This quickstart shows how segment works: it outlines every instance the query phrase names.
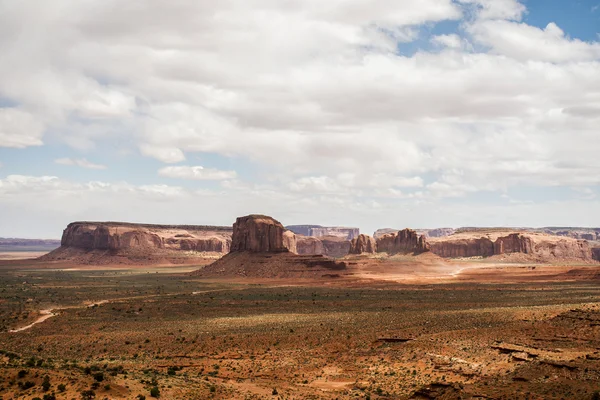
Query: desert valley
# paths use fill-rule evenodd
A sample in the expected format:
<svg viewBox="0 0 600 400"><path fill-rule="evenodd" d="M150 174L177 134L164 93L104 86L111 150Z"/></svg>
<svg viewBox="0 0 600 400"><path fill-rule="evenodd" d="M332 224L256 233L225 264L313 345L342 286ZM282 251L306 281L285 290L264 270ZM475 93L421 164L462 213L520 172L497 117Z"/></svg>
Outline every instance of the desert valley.
<svg viewBox="0 0 600 400"><path fill-rule="evenodd" d="M38 246L60 243L34 242L33 253L27 252L28 241L3 240L5 258L0 260L0 397L4 399L414 399L596 399L600 388L600 292L599 229L575 228L476 228L416 230L380 229L371 236L352 228L306 225L286 226L264 214L239 217L232 226L152 225L109 222L74 222L65 227L59 247L46 253Z"/></svg>

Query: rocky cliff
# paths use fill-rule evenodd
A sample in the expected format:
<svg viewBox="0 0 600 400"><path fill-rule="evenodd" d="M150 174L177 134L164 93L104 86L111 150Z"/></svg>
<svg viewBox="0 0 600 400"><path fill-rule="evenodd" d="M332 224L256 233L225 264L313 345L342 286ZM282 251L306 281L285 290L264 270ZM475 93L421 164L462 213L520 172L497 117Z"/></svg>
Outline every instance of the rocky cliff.
<svg viewBox="0 0 600 400"><path fill-rule="evenodd" d="M315 237L310 237L299 235L297 237L297 253L301 255L324 255L337 258L342 257L348 254L350 249L350 241L345 239L333 236Z"/></svg>
<svg viewBox="0 0 600 400"><path fill-rule="evenodd" d="M408 229L404 229L404 230L393 233L386 234L377 239L376 242L377 252L384 252L390 254L420 254L429 251L429 245L424 235L419 236L414 230Z"/></svg>
<svg viewBox="0 0 600 400"><path fill-rule="evenodd" d="M484 236L478 232L465 232L442 238L429 240L432 253L444 257L487 257L514 254L522 254L528 256L533 260L547 261L560 260L579 260L587 262L593 260L592 250L587 241L544 234L527 232L500 232L488 231Z"/></svg>
<svg viewBox="0 0 600 400"><path fill-rule="evenodd" d="M229 252L231 240L231 228L226 227L178 225L158 225L104 222L75 222L68 225L63 232L61 243L61 247L68 247L86 250L109 250L117 252L132 249L159 249L225 253Z"/></svg>
<svg viewBox="0 0 600 400"><path fill-rule="evenodd" d="M299 235L318 237L333 236L347 240L351 240L357 237L360 233L359 228L347 227L325 227L318 225L291 225L286 227L286 229L290 230Z"/></svg>
<svg viewBox="0 0 600 400"><path fill-rule="evenodd" d="M261 253L296 252L296 239L294 233L286 230L280 222L270 217L262 215L250 215L243 217L238 217L233 226L233 231L231 252L247 251Z"/></svg>
<svg viewBox="0 0 600 400"><path fill-rule="evenodd" d="M377 247L376 242L374 238L368 235L360 234L358 237L352 240L350 245L349 254L372 254L377 251Z"/></svg>

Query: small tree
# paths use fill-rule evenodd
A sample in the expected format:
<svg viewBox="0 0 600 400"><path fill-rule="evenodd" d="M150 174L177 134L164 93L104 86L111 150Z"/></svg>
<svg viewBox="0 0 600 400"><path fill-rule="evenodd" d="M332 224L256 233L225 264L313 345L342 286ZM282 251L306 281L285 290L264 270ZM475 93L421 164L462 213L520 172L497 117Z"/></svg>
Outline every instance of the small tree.
<svg viewBox="0 0 600 400"><path fill-rule="evenodd" d="M49 390L51 386L50 382L49 377L47 374L46 376L44 376L42 385L43 391L47 391Z"/></svg>

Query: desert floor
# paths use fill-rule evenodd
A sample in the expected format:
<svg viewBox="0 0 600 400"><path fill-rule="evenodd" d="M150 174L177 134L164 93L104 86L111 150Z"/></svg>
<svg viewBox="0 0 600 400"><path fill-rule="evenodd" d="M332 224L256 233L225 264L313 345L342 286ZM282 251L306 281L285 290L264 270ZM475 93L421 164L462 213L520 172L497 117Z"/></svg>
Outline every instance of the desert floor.
<svg viewBox="0 0 600 400"><path fill-rule="evenodd" d="M309 280L287 279L206 279L189 274L201 266L110 266L94 267L20 260L0 261L0 399L44 399L81 399L84 393L97 399L135 399L139 394L149 399L154 387L163 399L430 399L591 399L600 388L600 270L597 266L508 264L478 260L447 261L432 257L379 258L351 258L348 270L338 277Z"/></svg>

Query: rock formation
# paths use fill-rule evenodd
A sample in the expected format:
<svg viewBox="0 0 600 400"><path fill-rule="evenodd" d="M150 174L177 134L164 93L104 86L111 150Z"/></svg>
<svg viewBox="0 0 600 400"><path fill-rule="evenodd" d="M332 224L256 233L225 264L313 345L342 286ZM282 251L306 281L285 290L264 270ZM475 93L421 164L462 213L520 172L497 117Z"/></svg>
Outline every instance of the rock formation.
<svg viewBox="0 0 600 400"><path fill-rule="evenodd" d="M600 261L600 248L596 247L591 249L592 254L592 258L597 261Z"/></svg>
<svg viewBox="0 0 600 400"><path fill-rule="evenodd" d="M588 262L593 260L593 252L587 241L574 239L568 237L564 238L546 234L523 232L496 232L489 230L485 236L477 237L481 231L465 232L434 240L429 240L432 253L444 257L452 258L461 257L486 257L513 254L523 254L538 260L575 259Z"/></svg>
<svg viewBox="0 0 600 400"><path fill-rule="evenodd" d="M225 253L229 252L231 240L231 229L226 227L198 226L154 225L108 222L75 222L68 225L64 231L61 241L61 247L78 248L84 250L108 250L116 252L131 249L159 249Z"/></svg>
<svg viewBox="0 0 600 400"><path fill-rule="evenodd" d="M251 215L243 217L238 217L233 226L233 231L231 252L247 251L252 252L261 253L296 252L296 239L294 233L286 230L280 222L270 217L262 215Z"/></svg>
<svg viewBox="0 0 600 400"><path fill-rule="evenodd" d="M360 233L359 228L345 227L325 227L318 225L291 225L286 227L286 229L290 230L299 235L316 237L333 236L347 240L351 240L357 237Z"/></svg>
<svg viewBox="0 0 600 400"><path fill-rule="evenodd" d="M372 254L377 251L377 247L376 242L374 238L368 235L360 234L358 237L352 240L350 245L349 254Z"/></svg>
<svg viewBox="0 0 600 400"><path fill-rule="evenodd" d="M230 227L181 225L159 225L112 222L75 222L68 225L64 231L59 248L41 257L45 261L70 261L82 264L148 264L165 262L180 263L193 262L192 259L208 259L220 256L229 252L231 243L231 235L232 231Z"/></svg>
<svg viewBox="0 0 600 400"><path fill-rule="evenodd" d="M313 237L298 235L297 238L297 253L301 255L325 255L331 257L342 257L348 254L350 249L350 241L335 236Z"/></svg>
<svg viewBox="0 0 600 400"><path fill-rule="evenodd" d="M429 245L424 235L419 236L414 230L409 229L405 229L394 233L385 234L376 240L377 248L377 252L385 252L389 254L420 254L429 251Z"/></svg>
<svg viewBox="0 0 600 400"><path fill-rule="evenodd" d="M433 237L441 237L448 236L454 233L456 230L452 228L437 228L435 229L416 229L417 234L425 236L426 238ZM399 229L385 228L379 229L374 233L374 238L379 239L385 235L391 233L395 233L399 231Z"/></svg>
<svg viewBox="0 0 600 400"><path fill-rule="evenodd" d="M450 258L469 257L488 257L494 255L494 243L488 238L483 237L481 238L464 238L430 243L431 252L442 257Z"/></svg>

